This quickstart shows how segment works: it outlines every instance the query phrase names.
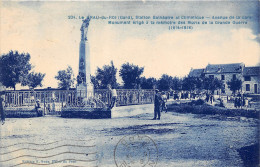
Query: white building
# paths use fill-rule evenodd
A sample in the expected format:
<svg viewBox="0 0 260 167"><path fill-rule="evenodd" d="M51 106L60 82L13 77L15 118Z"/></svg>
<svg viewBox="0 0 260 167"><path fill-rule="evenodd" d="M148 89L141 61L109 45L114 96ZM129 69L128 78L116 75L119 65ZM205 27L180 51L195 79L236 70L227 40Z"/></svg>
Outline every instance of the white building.
<svg viewBox="0 0 260 167"><path fill-rule="evenodd" d="M236 78L242 81L242 89L241 91L248 94L259 94L260 92L260 88L259 90L260 84L260 66L249 67L245 67L244 63L235 63L231 64L208 64L205 69L191 69L191 70L189 74L190 77L203 77L218 78L218 79L223 81L224 85L224 89L215 91L214 93L217 94L225 94L229 95L233 93L232 92L228 87L227 82L231 80L232 78Z"/></svg>
<svg viewBox="0 0 260 167"><path fill-rule="evenodd" d="M244 93L255 94L260 94L260 66L256 66L254 67L245 67L243 71L243 80L242 89Z"/></svg>

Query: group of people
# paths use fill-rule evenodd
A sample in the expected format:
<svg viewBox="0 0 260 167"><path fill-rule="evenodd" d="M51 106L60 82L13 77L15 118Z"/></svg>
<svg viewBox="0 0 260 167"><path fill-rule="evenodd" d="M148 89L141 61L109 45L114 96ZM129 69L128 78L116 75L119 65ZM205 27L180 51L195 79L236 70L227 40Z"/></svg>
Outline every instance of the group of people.
<svg viewBox="0 0 260 167"><path fill-rule="evenodd" d="M205 98L206 102L209 102L210 100L211 105L214 101L214 96L211 94L206 93L206 100Z"/></svg>
<svg viewBox="0 0 260 167"><path fill-rule="evenodd" d="M235 97L234 102L234 107L236 108L240 108L244 107L248 108L249 104L249 102L248 98L243 96L239 94Z"/></svg>
<svg viewBox="0 0 260 167"><path fill-rule="evenodd" d="M166 103L168 98L167 97L166 93L164 92L159 92L159 91L157 88L155 91L154 107L154 116L153 120L160 120L161 114L162 110L163 111L167 112L167 108Z"/></svg>

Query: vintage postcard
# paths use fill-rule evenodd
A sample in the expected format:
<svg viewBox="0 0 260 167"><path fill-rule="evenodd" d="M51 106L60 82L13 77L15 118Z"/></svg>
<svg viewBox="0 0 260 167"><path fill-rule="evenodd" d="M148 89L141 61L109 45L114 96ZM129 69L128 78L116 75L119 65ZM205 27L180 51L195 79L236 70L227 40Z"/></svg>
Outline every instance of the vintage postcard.
<svg viewBox="0 0 260 167"><path fill-rule="evenodd" d="M234 1L228 0L154 1L143 0L137 1L52 1L32 0L14 1L2 0L0 7L0 111L1 118L0 133L0 167L35 167L39 166L56 167L224 167L259 167L259 123L260 101L260 49L259 14L260 4L258 0L247 0Z"/></svg>

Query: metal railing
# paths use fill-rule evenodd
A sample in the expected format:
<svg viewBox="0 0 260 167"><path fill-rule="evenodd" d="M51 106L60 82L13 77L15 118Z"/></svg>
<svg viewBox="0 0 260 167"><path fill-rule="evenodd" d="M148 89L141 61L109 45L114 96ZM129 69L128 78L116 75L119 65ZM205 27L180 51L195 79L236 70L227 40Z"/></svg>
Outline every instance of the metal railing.
<svg viewBox="0 0 260 167"><path fill-rule="evenodd" d="M38 100L45 111L50 114L54 112L60 112L63 107L75 107L86 106L96 108L101 108L110 104L111 99L111 95L109 91L105 89L94 89L94 97L86 99L81 97L87 96L82 92L78 92L75 90L42 90L32 91L28 90L12 91L6 91L5 96L5 107L9 107L34 106L36 101ZM117 89L117 97L116 106L136 105L141 104L146 104L153 103L154 97L154 90L130 89Z"/></svg>
<svg viewBox="0 0 260 167"><path fill-rule="evenodd" d="M136 89L117 89L117 99L116 106L124 106L131 105L146 104L153 103L154 97L154 90L144 89L146 90ZM108 90L102 89L96 89L95 92L95 96L99 98L99 99L107 104L109 104L111 99L110 96L111 96Z"/></svg>

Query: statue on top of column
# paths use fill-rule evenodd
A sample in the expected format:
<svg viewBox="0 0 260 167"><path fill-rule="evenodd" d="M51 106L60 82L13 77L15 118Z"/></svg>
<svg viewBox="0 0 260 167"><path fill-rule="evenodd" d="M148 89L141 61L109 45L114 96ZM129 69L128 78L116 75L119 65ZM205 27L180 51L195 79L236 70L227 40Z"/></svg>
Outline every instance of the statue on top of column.
<svg viewBox="0 0 260 167"><path fill-rule="evenodd" d="M88 17L85 19L84 18L80 31L81 29L81 40L83 41L87 41L87 35L89 23L91 19Z"/></svg>

